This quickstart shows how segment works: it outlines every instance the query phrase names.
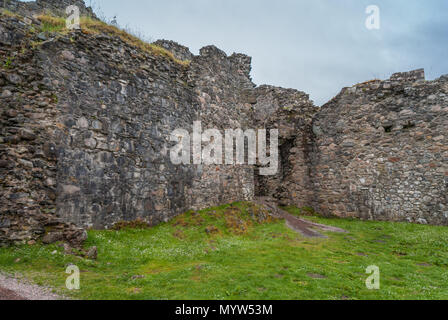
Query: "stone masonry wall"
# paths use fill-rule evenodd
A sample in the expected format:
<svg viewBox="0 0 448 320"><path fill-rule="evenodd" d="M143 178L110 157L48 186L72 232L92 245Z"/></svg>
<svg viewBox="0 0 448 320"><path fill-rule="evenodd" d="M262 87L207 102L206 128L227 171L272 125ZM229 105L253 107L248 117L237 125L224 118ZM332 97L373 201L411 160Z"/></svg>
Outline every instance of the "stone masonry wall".
<svg viewBox="0 0 448 320"><path fill-rule="evenodd" d="M121 220L133 220L140 218L152 224L156 224L184 211L192 204L184 190L191 188L191 182L195 173L194 168L173 166L169 158L170 134L175 128L190 128L197 113L189 83L183 66L163 57L156 57L140 52L118 39L103 35L87 36L79 32L71 36L70 40L62 38L43 47L39 53L42 57L47 77L52 80L53 90L57 92L60 115L58 119L59 132L56 140L58 151L58 186L57 213L66 220L87 227L101 228L108 227Z"/></svg>
<svg viewBox="0 0 448 320"><path fill-rule="evenodd" d="M176 166L171 163L169 151L173 143L169 142L171 131L180 128L191 131L194 120L201 120L205 128L226 128L237 115L238 95L233 96L233 90L242 81L250 82L246 75L240 75L234 62L212 47L203 49L200 56L194 58L190 66L185 67L169 60L140 53L119 40L102 36L92 37L77 33L69 43L62 38L45 46L40 54L48 60L44 65L58 95L60 111L58 145L58 187L57 212L63 219L83 226L96 228L109 227L121 220L144 219L152 225L164 221L191 208L199 209L216 204L253 199L253 168L245 167L191 165ZM226 122L225 117L215 118L224 111L224 107L231 111ZM221 73L221 77L216 77L221 67L227 67ZM219 106L212 103L216 99L222 102ZM211 113L212 108L222 108Z"/></svg>
<svg viewBox="0 0 448 320"><path fill-rule="evenodd" d="M247 91L253 90L255 86L251 81L249 76L251 59L244 55L235 54L229 57L221 50L213 46L208 46L200 50L200 55L193 58L190 68L189 73L195 84L196 100L199 106L200 114L198 118L202 123L203 130L210 129L218 129L221 133L224 145L224 133L226 129L243 129L252 128L252 105L247 102ZM224 153L221 165L202 165L196 166L198 175L193 182L193 188L189 190L193 198L193 208L198 209L220 204L244 200L252 200L254 196L254 167L245 165L228 166L224 164Z"/></svg>
<svg viewBox="0 0 448 320"><path fill-rule="evenodd" d="M337 97L321 108L314 120L315 143L312 162L312 172L315 195L313 205L319 212L346 217L358 217L366 219L404 221L448 225L448 80L446 76L434 81L424 81L424 70L417 70L412 72L395 74L387 81L372 81L344 89Z"/></svg>
<svg viewBox="0 0 448 320"><path fill-rule="evenodd" d="M50 13L62 16L66 14L66 8L69 6L74 5L78 7L82 15L95 16L91 8L86 6L84 0L40 0L24 2L15 0L0 0L0 8L4 8L10 11L18 14L22 16L30 18L34 15L45 13Z"/></svg>
<svg viewBox="0 0 448 320"><path fill-rule="evenodd" d="M318 110L306 94L293 89L286 89L269 86L261 86L256 89L256 100L254 118L258 128L279 129L279 165L278 174L273 176L256 176L256 195L276 198L282 205L293 204L302 207L309 204L312 191L309 170L310 166L309 157L311 140L310 135L313 117Z"/></svg>
<svg viewBox="0 0 448 320"><path fill-rule="evenodd" d="M45 40L35 31L39 23L35 18L29 26L19 17L2 16L3 44L9 46L8 41L17 38L19 42L1 57L5 59L26 47L30 61L29 70L39 74L41 81L36 86L42 90L37 98L29 103L30 108L42 108L28 121L20 121L28 130L35 125L45 129L42 142L36 143L51 159L51 170L40 175L43 181L39 191L45 193L48 209L36 205L36 211L48 210L63 220L84 227L102 228L111 226L119 221L141 219L151 224L157 224L192 208L199 209L216 204L253 199L253 167L214 166L190 165L176 166L171 163L169 151L173 143L169 140L172 131L179 128L191 131L193 122L199 120L203 122L204 130L208 128L226 129L250 124L250 104L246 104L246 90L255 88L249 77L250 57L236 54L229 57L216 47L205 47L196 58L184 47L169 41L169 48L176 53L178 58L191 58L191 64L183 65L166 57L145 53L113 36L103 34L93 35L78 31L67 34L46 34ZM19 63L4 73L3 90L4 101L13 101L16 105L10 109L18 110L22 103L15 93L23 90L11 85L24 71ZM16 204L20 206L26 201L35 201L30 187L23 185ZM2 139L7 142L15 138L13 130L2 130ZM5 170L5 181L13 181L13 172ZM2 194L11 194L10 185L3 185ZM4 153L1 158L6 166L11 157ZM37 170L27 161L31 172ZM5 205L1 208L11 210L12 206ZM34 7L25 7L31 11ZM16 25L22 26L22 31Z"/></svg>
<svg viewBox="0 0 448 320"><path fill-rule="evenodd" d="M49 231L54 232L54 239L66 241L75 246L80 245L87 237L85 231L63 221L56 216L55 201L57 197L56 183L57 179L56 136L56 119L59 112L56 107L56 97L50 88L51 81L45 78L41 60L34 54L31 42L30 26L17 17L10 17L1 15L0 21L0 98L0 245L30 241L43 236Z"/></svg>

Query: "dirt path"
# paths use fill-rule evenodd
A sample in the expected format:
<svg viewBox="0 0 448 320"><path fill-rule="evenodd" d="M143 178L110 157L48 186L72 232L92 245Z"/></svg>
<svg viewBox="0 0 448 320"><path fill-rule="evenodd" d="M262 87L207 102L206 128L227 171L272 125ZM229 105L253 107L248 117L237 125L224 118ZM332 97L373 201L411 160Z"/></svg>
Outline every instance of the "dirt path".
<svg viewBox="0 0 448 320"><path fill-rule="evenodd" d="M12 291L11 290L0 287L0 301L3 300L28 300L24 298L20 296L19 296Z"/></svg>
<svg viewBox="0 0 448 320"><path fill-rule="evenodd" d="M274 199L266 198L260 198L256 200L260 204L267 206L271 211L274 216L285 219L287 226L291 229L302 234L303 236L308 237L314 237L327 238L325 236L315 230L316 229L321 231L343 233L347 233L347 231L340 228L325 225L311 222L312 221L305 220L295 216L279 208Z"/></svg>
<svg viewBox="0 0 448 320"><path fill-rule="evenodd" d="M25 281L20 281L14 278L5 275L0 273L0 300L64 300L64 298L52 293L50 289L42 287L29 283Z"/></svg>

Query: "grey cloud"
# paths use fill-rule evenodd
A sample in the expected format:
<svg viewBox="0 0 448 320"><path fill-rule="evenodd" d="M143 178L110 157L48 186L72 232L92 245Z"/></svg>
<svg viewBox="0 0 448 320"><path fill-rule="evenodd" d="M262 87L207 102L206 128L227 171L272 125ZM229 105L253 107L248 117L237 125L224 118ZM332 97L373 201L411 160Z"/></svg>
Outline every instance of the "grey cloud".
<svg viewBox="0 0 448 320"><path fill-rule="evenodd" d="M96 2L107 17L117 15L120 24L129 26L156 39L161 38L174 40L189 47L195 53L205 45L214 44L228 53L241 52L253 56L253 79L258 84L269 84L299 89L308 93L317 104L323 104L339 92L343 87L374 78L384 78L395 72L422 67L426 68L429 78L434 78L448 72L448 2L444 0L421 1L417 0L278 0L176 0L154 1L130 0L125 2L118 0L97 0ZM364 27L366 6L377 4L381 8L382 30L369 31Z"/></svg>

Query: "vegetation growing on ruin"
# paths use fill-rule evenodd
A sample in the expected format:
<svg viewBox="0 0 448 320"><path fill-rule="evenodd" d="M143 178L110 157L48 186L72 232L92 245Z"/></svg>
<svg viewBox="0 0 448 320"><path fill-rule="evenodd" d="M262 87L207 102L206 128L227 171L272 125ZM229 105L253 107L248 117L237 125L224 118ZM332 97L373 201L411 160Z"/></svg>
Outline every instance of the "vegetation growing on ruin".
<svg viewBox="0 0 448 320"><path fill-rule="evenodd" d="M6 58L3 64L3 68L6 69L7 69L11 68L13 60L14 60L14 57L6 57Z"/></svg>
<svg viewBox="0 0 448 320"><path fill-rule="evenodd" d="M98 260L94 261L72 256L63 255L63 249L57 246L32 245L0 250L0 264L2 271L22 274L40 284L53 286L60 293L74 298L97 299L348 299L448 299L448 253L446 249L447 228L403 223L377 222L365 222L354 220L306 217L311 220L346 229L350 234L327 233L328 239L307 239L287 228L283 221L266 219L262 211L246 202L195 212L189 212L168 223L151 228L124 229L117 231L90 231L87 246L97 245L99 251ZM65 287L66 267L72 263L81 268L81 290L69 292ZM371 264L380 267L381 290L367 290L365 283L368 276L365 271ZM300 210L290 207L289 212L299 214Z"/></svg>
<svg viewBox="0 0 448 320"><path fill-rule="evenodd" d="M151 55L162 56L184 66L189 66L190 61L179 60L169 51L157 45L146 42L124 30L123 30L116 26L108 24L100 20L89 17L81 17L80 22L81 30L86 34L105 34L117 37L123 41L135 47L144 52L151 54ZM67 33L71 31L66 28L66 23L65 19L46 14L38 16L38 18L42 24L42 31L47 32L52 32Z"/></svg>
<svg viewBox="0 0 448 320"><path fill-rule="evenodd" d="M283 207L283 209L294 215L299 216L319 216L319 213L315 212L313 208L311 207L307 207L299 208L292 206L286 206L288 207Z"/></svg>
<svg viewBox="0 0 448 320"><path fill-rule="evenodd" d="M18 16L17 14L12 12L9 10L4 8L0 8L0 15L2 15L15 18L19 18L19 14Z"/></svg>
<svg viewBox="0 0 448 320"><path fill-rule="evenodd" d="M65 19L48 15L42 15L38 16L38 19L41 23L41 31L46 32L61 32L65 31L67 32L70 30L66 29L66 23Z"/></svg>

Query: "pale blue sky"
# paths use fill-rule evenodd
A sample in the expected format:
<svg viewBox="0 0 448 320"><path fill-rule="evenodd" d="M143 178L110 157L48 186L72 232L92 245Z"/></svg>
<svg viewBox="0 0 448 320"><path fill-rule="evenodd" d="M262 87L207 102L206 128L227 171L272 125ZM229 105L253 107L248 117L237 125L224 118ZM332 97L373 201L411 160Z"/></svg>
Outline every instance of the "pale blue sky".
<svg viewBox="0 0 448 320"><path fill-rule="evenodd" d="M120 25L127 25L154 40L163 38L176 41L190 48L196 55L201 47L213 44L228 53L241 52L253 57L252 78L257 85L268 84L297 89L307 92L318 105L327 102L344 87L375 78L386 78L394 72L404 71L424 67L430 80L448 73L448 0L289 0L199 0L86 0L87 6L91 3L95 10L110 18L116 15ZM372 31L366 30L365 23L367 16L365 12L367 5L377 5L381 10L381 29Z"/></svg>

